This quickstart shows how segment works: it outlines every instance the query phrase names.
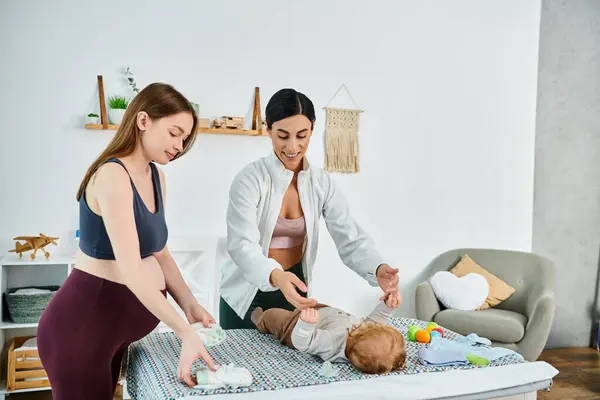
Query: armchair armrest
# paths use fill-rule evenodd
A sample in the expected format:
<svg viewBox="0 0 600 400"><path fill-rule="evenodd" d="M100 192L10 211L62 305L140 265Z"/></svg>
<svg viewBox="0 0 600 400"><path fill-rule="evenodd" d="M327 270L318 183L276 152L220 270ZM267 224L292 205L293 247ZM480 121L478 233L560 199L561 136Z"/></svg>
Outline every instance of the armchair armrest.
<svg viewBox="0 0 600 400"><path fill-rule="evenodd" d="M549 288L535 288L538 290L532 290L529 295L526 299L525 306L525 315L531 320L535 312L539 309L540 305L544 298L550 298L553 306L554 292Z"/></svg>
<svg viewBox="0 0 600 400"><path fill-rule="evenodd" d="M548 290L543 290L534 297L530 297L527 301L527 314L528 320L523 339L518 344L519 348L522 349L522 355L529 361L535 361L539 356L545 347L552 325L554 314L554 296L552 291Z"/></svg>
<svg viewBox="0 0 600 400"><path fill-rule="evenodd" d="M424 321L433 321L434 316L441 311L440 305L429 282L423 282L416 287L415 304L417 319Z"/></svg>

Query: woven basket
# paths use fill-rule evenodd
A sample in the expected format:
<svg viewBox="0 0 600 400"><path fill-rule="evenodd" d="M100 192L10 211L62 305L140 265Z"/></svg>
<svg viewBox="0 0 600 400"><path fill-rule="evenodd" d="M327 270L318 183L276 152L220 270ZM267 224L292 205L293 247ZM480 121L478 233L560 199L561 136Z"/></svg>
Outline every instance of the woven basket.
<svg viewBox="0 0 600 400"><path fill-rule="evenodd" d="M12 321L16 323L37 323L49 302L59 288L59 286L36 286L34 287L24 287L8 289L5 293L5 299ZM15 292L20 289L48 289L52 291L50 293L32 294L10 294Z"/></svg>

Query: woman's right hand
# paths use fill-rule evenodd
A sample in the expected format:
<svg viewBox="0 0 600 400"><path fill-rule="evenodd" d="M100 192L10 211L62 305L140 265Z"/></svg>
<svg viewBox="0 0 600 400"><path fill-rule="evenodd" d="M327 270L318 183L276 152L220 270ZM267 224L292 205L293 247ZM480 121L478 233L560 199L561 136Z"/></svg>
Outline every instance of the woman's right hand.
<svg viewBox="0 0 600 400"><path fill-rule="evenodd" d="M196 385L195 379L191 375L191 369L193 362L199 358L201 358L211 370L216 371L217 367L216 367L212 358L207 351L200 336L193 330L184 332L180 337L182 342L182 346L179 363L177 371L178 379L185 382L188 386L192 387Z"/></svg>
<svg viewBox="0 0 600 400"><path fill-rule="evenodd" d="M274 269L271 274L271 280L274 286L279 288L288 302L298 309L302 309L314 307L317 303L315 299L302 297L296 290L297 288L306 293L308 290L305 284L293 273L278 269Z"/></svg>

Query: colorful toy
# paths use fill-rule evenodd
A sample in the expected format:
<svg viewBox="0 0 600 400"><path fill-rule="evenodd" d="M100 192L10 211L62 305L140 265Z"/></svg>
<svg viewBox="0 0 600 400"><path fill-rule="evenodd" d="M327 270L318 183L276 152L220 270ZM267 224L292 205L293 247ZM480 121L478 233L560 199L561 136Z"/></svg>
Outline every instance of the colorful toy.
<svg viewBox="0 0 600 400"><path fill-rule="evenodd" d="M437 323L433 322L429 322L426 328L422 329L421 327L413 325L408 325L408 337L410 341L414 341L422 343L430 343L432 337L437 336L443 338L444 334L442 329Z"/></svg>

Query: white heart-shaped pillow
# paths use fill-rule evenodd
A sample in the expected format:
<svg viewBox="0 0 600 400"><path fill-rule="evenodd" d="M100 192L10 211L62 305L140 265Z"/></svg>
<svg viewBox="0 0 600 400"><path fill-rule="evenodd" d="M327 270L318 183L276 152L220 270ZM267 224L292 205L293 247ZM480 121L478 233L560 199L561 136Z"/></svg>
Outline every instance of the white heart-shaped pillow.
<svg viewBox="0 0 600 400"><path fill-rule="evenodd" d="M432 276L429 281L437 298L446 308L467 311L475 310L483 304L489 295L489 285L486 279L482 275L475 273L469 273L460 278L448 271L439 271Z"/></svg>

